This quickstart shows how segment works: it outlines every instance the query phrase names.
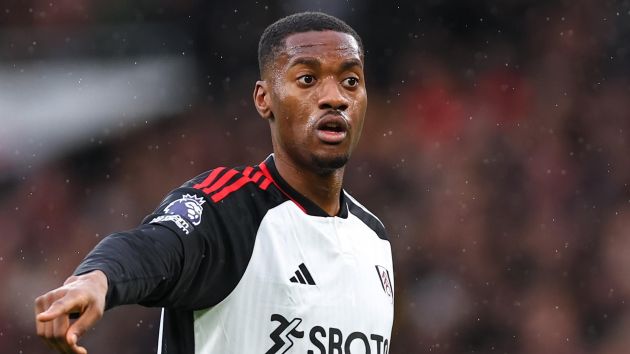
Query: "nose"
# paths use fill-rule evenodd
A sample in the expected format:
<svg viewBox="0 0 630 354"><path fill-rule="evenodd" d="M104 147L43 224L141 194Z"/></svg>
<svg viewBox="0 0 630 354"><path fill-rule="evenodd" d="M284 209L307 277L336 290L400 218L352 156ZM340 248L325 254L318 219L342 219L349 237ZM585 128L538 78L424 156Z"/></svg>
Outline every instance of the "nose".
<svg viewBox="0 0 630 354"><path fill-rule="evenodd" d="M349 101L346 95L344 95L343 88L340 88L341 84L337 82L334 78L330 78L325 80L321 83L320 88L320 92L318 104L319 108L323 110L336 109L334 110L344 111L349 107Z"/></svg>

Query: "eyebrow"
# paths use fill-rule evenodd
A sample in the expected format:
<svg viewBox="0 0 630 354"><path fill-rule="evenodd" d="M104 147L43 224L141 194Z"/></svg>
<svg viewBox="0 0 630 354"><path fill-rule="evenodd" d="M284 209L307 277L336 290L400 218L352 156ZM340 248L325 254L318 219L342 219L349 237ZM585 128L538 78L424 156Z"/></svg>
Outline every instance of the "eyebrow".
<svg viewBox="0 0 630 354"><path fill-rule="evenodd" d="M311 57L299 57L294 59L290 61L289 67L291 67L299 65L303 65L313 67L318 67L318 69L321 65L320 61L318 59Z"/></svg>
<svg viewBox="0 0 630 354"><path fill-rule="evenodd" d="M341 65L340 71L346 71L351 69L355 67L363 68L363 65L361 61L353 58L354 59L349 59L344 61Z"/></svg>
<svg viewBox="0 0 630 354"><path fill-rule="evenodd" d="M311 67L315 67L317 68L321 67L321 63L318 59L311 57L299 57L294 59L290 61L289 67L291 67L299 65L303 65ZM357 59L353 58L349 59L343 61L340 67L340 71L346 71L351 69L355 67L363 68L362 62Z"/></svg>

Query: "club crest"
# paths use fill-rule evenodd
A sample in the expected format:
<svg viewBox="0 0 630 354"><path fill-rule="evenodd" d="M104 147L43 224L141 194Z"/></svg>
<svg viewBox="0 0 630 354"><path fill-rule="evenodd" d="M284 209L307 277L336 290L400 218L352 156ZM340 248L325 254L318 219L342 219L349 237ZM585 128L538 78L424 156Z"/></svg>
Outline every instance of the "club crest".
<svg viewBox="0 0 630 354"><path fill-rule="evenodd" d="M388 270L386 268L379 265L375 265L383 290L393 301L393 288L391 282L391 281Z"/></svg>

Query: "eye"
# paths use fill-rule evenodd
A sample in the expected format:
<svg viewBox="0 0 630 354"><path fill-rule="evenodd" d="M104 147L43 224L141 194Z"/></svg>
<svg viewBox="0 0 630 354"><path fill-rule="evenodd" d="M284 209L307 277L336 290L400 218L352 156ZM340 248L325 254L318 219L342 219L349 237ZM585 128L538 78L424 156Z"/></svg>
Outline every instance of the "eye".
<svg viewBox="0 0 630 354"><path fill-rule="evenodd" d="M347 87L352 88L356 87L359 83L359 79L355 77L348 77L342 81L342 84Z"/></svg>
<svg viewBox="0 0 630 354"><path fill-rule="evenodd" d="M315 77L311 75L302 75L297 79L298 83L304 86L308 86L312 85L315 81Z"/></svg>

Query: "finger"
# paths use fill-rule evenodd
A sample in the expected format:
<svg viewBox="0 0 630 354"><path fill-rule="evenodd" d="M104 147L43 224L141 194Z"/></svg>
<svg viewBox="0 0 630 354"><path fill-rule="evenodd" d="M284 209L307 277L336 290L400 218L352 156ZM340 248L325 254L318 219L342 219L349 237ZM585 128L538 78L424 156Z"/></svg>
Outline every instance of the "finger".
<svg viewBox="0 0 630 354"><path fill-rule="evenodd" d="M70 327L67 332L67 341L70 343L76 343L85 333L89 329L102 317L102 312L94 307L89 307Z"/></svg>
<svg viewBox="0 0 630 354"><path fill-rule="evenodd" d="M37 335L41 337L44 336L44 331L45 327L44 323L38 320L37 319L38 314L43 312L47 309L46 302L44 296L41 296L35 299L35 305L34 307L36 320L35 322Z"/></svg>
<svg viewBox="0 0 630 354"><path fill-rule="evenodd" d="M36 322L40 323L43 328L43 336L47 343L52 344L51 339L52 341L53 335L53 328L52 323L48 322L40 321L39 319L41 312L36 318ZM50 293L48 293L42 297L42 306L45 312L50 306L53 301Z"/></svg>
<svg viewBox="0 0 630 354"><path fill-rule="evenodd" d="M63 329L64 325L67 328L69 327L69 320L67 316L62 316L52 321L46 322L46 325L52 327L52 337L47 338L47 342L52 349L59 353L70 354L75 352L72 348L71 344L67 342L66 337L67 329L64 332Z"/></svg>
<svg viewBox="0 0 630 354"><path fill-rule="evenodd" d="M45 327L45 333L44 338L49 347L57 352L64 353L65 353L64 349L60 346L57 338L55 338L54 331L54 326L53 322L49 321L44 323Z"/></svg>
<svg viewBox="0 0 630 354"><path fill-rule="evenodd" d="M73 334L69 334L68 336L69 338L68 343L70 344L71 348L73 351L73 353L82 354L87 354L87 349L83 347L78 345L78 336L77 336Z"/></svg>
<svg viewBox="0 0 630 354"><path fill-rule="evenodd" d="M49 322L52 324L53 330L53 336L56 338L60 338L64 340L65 342L66 333L70 325L69 322L69 318L67 315L63 315L58 317Z"/></svg>
<svg viewBox="0 0 630 354"><path fill-rule="evenodd" d="M56 330L55 328L56 324L56 320L51 320L53 321L42 322L44 329L44 339L49 347L57 352L66 353L65 349L60 345L58 336L55 334ZM45 308L49 308L49 304L51 303L53 298L52 294L48 294L45 298L44 305L45 303Z"/></svg>
<svg viewBox="0 0 630 354"><path fill-rule="evenodd" d="M35 320L36 326L37 335L41 337L50 349L55 350L55 348L50 341L47 336L47 327L48 323L43 322ZM45 295L38 297L35 301L35 314L36 316L40 313L44 311L48 306L48 297Z"/></svg>
<svg viewBox="0 0 630 354"><path fill-rule="evenodd" d="M69 319L67 315L63 315L56 318L49 322L52 326L53 337L52 340L56 345L59 348L63 349L64 352L70 352L70 346L66 338L67 331L70 326Z"/></svg>
<svg viewBox="0 0 630 354"><path fill-rule="evenodd" d="M70 298L64 295L63 297L53 302L51 306L45 311L37 315L37 320L44 322L50 321L60 316L68 314L73 311L80 310L81 304L79 298Z"/></svg>
<svg viewBox="0 0 630 354"><path fill-rule="evenodd" d="M80 302L80 298L72 298L67 295L67 291L57 292L48 293L44 297L44 301L41 302L41 308L47 309L37 316L37 320L41 322L44 326L44 337L47 343L55 350L61 353L73 353L73 350L66 340L66 334L70 325L69 320L68 313L79 306ZM46 305L59 296L64 296L55 301L49 306Z"/></svg>

